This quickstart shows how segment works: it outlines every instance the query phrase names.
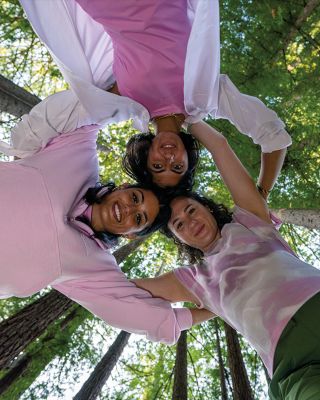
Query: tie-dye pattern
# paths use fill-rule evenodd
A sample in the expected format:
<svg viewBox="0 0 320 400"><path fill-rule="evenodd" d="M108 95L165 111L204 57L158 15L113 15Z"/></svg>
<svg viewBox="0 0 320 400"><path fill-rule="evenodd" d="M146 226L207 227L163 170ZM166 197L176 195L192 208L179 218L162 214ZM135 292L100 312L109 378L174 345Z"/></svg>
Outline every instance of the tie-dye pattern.
<svg viewBox="0 0 320 400"><path fill-rule="evenodd" d="M221 232L221 237L215 244L212 250L206 255L204 263L198 266L183 267L176 270L175 275L181 282L199 298L200 305L210 310L221 317L243 335L259 353L271 376L276 345L285 326L299 308L309 299L320 290L320 271L308 264L300 260L296 256L274 227L247 211L237 207L234 211L232 223L225 225Z"/></svg>

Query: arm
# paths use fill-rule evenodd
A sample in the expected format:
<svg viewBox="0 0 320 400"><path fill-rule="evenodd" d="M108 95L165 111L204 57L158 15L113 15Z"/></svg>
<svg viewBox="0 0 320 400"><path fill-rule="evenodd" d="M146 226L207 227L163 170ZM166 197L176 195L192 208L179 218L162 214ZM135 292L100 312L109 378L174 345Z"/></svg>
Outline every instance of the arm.
<svg viewBox="0 0 320 400"><path fill-rule="evenodd" d="M281 170L286 152L286 148L291 144L291 138L285 130L285 126L283 122L274 111L265 106L265 104L256 97L249 96L241 93L232 82L227 75L220 75L219 96L219 105L215 118L223 118L227 119L236 126L239 131L253 139L254 143L259 144L262 150L261 159L261 167L258 185L267 191L271 190ZM267 197L267 192L264 196Z"/></svg>
<svg viewBox="0 0 320 400"><path fill-rule="evenodd" d="M191 126L190 132L194 136L206 147L211 154L216 165L235 203L240 207L256 215L267 222L271 222L269 215L268 209L264 200L260 195L252 179L242 164L229 145L225 137L207 124L202 121Z"/></svg>
<svg viewBox="0 0 320 400"><path fill-rule="evenodd" d="M182 301L191 302L197 305L198 299L178 280L173 272L169 272L158 277L152 278L136 279L132 280L136 285L136 286L149 292L155 297L160 297L173 303ZM215 314L205 309L198 309L194 308L190 309L192 316L192 325L195 325L215 317Z"/></svg>
<svg viewBox="0 0 320 400"><path fill-rule="evenodd" d="M169 302L159 298L152 297L150 293L137 287L134 283L130 282L120 270L108 265L113 269L88 274L80 279L67 281L60 284L53 285L55 289L61 292L87 309L99 317L112 326L118 328L134 333L146 335L149 340L156 341L160 341L167 344L173 344L178 340L181 331L188 329L194 324L201 322L204 318L208 318L208 314L201 310L195 310L191 312L186 308L172 308Z"/></svg>
<svg viewBox="0 0 320 400"><path fill-rule="evenodd" d="M0 148L5 154L22 158L33 154L45 147L49 141L63 133L71 132L85 125L89 125L94 123L85 110L80 104L74 94L69 89L55 94L48 97L32 108L29 114L23 115L22 120L12 129L11 138L11 146L0 142Z"/></svg>
<svg viewBox="0 0 320 400"><path fill-rule="evenodd" d="M286 149L280 149L282 150L277 150L270 153L261 153L261 165L260 172L258 180L258 186L263 189L261 194L267 201L268 193L273 187L281 170L285 157L286 153Z"/></svg>

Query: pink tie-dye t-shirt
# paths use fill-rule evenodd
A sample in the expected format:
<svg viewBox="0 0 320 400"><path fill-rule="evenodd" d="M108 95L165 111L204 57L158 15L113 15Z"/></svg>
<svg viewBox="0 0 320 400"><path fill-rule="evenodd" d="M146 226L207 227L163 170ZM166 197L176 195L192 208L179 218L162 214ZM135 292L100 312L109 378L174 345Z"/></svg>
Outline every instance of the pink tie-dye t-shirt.
<svg viewBox="0 0 320 400"><path fill-rule="evenodd" d="M273 359L277 343L284 328L296 312L303 304L320 290L320 271L308 264L298 259L288 245L282 238L273 225L267 223L251 213L235 206L232 222L224 226L221 232L221 237L215 244L213 248L206 256L203 264L197 266L183 267L175 270L175 275L199 300L200 304L222 318L244 336L259 353L271 376L273 372Z"/></svg>

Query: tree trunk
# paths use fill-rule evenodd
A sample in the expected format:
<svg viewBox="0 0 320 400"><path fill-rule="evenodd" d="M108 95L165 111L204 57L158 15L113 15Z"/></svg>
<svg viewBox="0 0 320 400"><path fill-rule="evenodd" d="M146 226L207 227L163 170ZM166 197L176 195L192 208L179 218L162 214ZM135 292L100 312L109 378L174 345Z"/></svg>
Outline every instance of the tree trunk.
<svg viewBox="0 0 320 400"><path fill-rule="evenodd" d="M176 347L176 360L174 370L174 380L173 389L172 400L187 400L188 396L187 368L187 331L182 331Z"/></svg>
<svg viewBox="0 0 320 400"><path fill-rule="evenodd" d="M59 354L66 353L70 347L70 337L87 316L89 312L81 307L77 305L64 319L39 340L31 345L27 352L15 360L10 366L9 370L0 380L0 391L1 399L6 400L11 400L14 398L19 398L37 378L47 365L57 354L59 348Z"/></svg>
<svg viewBox="0 0 320 400"><path fill-rule="evenodd" d="M233 385L233 400L254 400L252 393L248 377L242 356L238 337L237 332L226 323L224 321L224 326L226 337L228 357L228 361Z"/></svg>
<svg viewBox="0 0 320 400"><path fill-rule="evenodd" d="M228 396L226 384L225 373L224 363L222 355L220 341L219 332L219 328L217 319L216 317L213 321L214 326L215 330L216 341L216 345L218 356L219 366L220 378L221 396L221 400L228 400Z"/></svg>
<svg viewBox="0 0 320 400"><path fill-rule="evenodd" d="M21 310L16 314L0 323L0 369L7 368L12 361L19 353L25 349L27 345L44 333L48 326L63 314L67 310L69 309L74 302L53 289L51 292ZM145 238L139 238L120 248L114 252L114 256L119 264L145 240Z"/></svg>
<svg viewBox="0 0 320 400"><path fill-rule="evenodd" d="M310 229L320 229L320 209L273 209L272 212L281 219L284 223L288 223L296 225L303 226Z"/></svg>
<svg viewBox="0 0 320 400"><path fill-rule="evenodd" d="M144 237L140 237L136 239L129 242L113 252L114 257L115 257L118 264L120 264L131 254L145 241L147 237L145 235Z"/></svg>
<svg viewBox="0 0 320 400"><path fill-rule="evenodd" d="M129 332L121 331L120 333L105 355L97 365L86 382L84 384L81 389L74 398L74 400L93 400L97 399L100 393L102 388L106 382L123 351L127 343L130 336Z"/></svg>
<svg viewBox="0 0 320 400"><path fill-rule="evenodd" d="M4 77L5 76L0 75L0 111L8 113L17 117L20 117L24 114L28 113L35 105L41 101L37 96L33 95Z"/></svg>
<svg viewBox="0 0 320 400"><path fill-rule="evenodd" d="M292 23L292 27L284 41L284 47L283 45L284 50L286 50L289 44L297 32L299 31L303 24L307 19L320 4L320 0L308 0L305 4L305 5L297 19Z"/></svg>
<svg viewBox="0 0 320 400"><path fill-rule="evenodd" d="M54 290L53 290L46 295L25 307L16 314L0 323L0 370L9 366L10 362L34 340L44 333L48 326L70 308L73 302L65 296Z"/></svg>

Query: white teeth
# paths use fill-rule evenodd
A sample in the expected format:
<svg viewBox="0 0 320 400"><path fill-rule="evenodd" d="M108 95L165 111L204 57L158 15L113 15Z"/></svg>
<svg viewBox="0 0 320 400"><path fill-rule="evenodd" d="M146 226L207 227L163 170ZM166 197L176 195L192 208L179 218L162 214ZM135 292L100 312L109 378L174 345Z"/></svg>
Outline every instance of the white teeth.
<svg viewBox="0 0 320 400"><path fill-rule="evenodd" d="M171 148L169 149L174 148L176 147L173 145L168 144L166 145L161 146L164 148Z"/></svg>
<svg viewBox="0 0 320 400"><path fill-rule="evenodd" d="M115 209L116 217L118 221L119 223L121 218L120 213L119 207L116 203L114 209Z"/></svg>

